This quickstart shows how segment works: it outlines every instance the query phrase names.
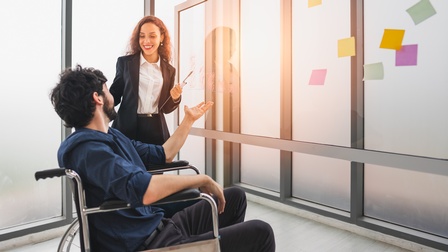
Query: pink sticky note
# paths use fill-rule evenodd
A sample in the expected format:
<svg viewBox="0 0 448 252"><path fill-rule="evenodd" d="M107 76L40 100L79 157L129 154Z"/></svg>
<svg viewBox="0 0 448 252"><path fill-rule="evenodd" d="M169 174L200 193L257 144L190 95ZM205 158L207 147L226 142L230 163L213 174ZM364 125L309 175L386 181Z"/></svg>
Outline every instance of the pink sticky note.
<svg viewBox="0 0 448 252"><path fill-rule="evenodd" d="M406 66L417 65L417 58L418 46L417 44L414 44L410 45L403 45L400 50L396 50L396 61L395 65L398 66Z"/></svg>
<svg viewBox="0 0 448 252"><path fill-rule="evenodd" d="M327 69L315 69L317 70L313 70L309 81L309 85L324 85L327 71Z"/></svg>

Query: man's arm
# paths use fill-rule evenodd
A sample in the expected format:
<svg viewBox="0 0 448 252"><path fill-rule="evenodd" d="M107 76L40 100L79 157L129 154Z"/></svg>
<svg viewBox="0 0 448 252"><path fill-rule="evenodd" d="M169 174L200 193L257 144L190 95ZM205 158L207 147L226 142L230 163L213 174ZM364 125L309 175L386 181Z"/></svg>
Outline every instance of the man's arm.
<svg viewBox="0 0 448 252"><path fill-rule="evenodd" d="M172 162L172 161L183 145L194 122L202 116L214 103L209 101L208 103L202 102L194 107L190 108L186 106L184 108L185 114L184 118L178 128L174 132L172 136L162 145L164 149L166 158L166 162Z"/></svg>
<svg viewBox="0 0 448 252"><path fill-rule="evenodd" d="M157 201L182 190L190 188L199 188L201 192L216 196L218 200L218 210L221 214L224 210L225 204L225 200L222 187L216 182L206 175L179 175L165 174L163 175L153 175L143 197L143 204L147 205ZM202 102L194 107L190 108L186 106L184 108L185 114L184 118L179 126L173 134L163 145L166 158L166 162L171 162L180 149L183 145L194 122L202 116L213 104L213 102Z"/></svg>
<svg viewBox="0 0 448 252"><path fill-rule="evenodd" d="M153 175L146 191L143 198L143 204L150 204L168 196L179 191L190 188L199 188L201 192L216 196L218 200L218 212L221 213L224 211L225 205L225 200L223 192L223 188L216 182L206 175L178 175L166 174L164 175Z"/></svg>

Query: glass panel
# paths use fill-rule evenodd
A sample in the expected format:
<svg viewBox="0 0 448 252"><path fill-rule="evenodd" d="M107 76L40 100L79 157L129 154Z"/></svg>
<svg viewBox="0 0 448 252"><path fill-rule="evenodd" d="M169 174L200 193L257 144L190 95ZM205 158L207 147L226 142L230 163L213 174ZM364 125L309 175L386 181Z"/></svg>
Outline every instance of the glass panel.
<svg viewBox="0 0 448 252"><path fill-rule="evenodd" d="M184 116L183 105L194 106L205 100L205 77L204 73L205 63L205 47L204 43L205 39L205 30L203 29L205 26L204 5L200 4L188 9L184 10L179 13L179 30L178 32L179 36L178 41L179 63L178 70L179 82L181 82L189 75L190 71L193 71L192 75L188 78L187 83L183 88L182 101L179 107L180 119L181 121ZM200 118L194 123L193 127L201 128L205 128L205 116Z"/></svg>
<svg viewBox="0 0 448 252"><path fill-rule="evenodd" d="M267 0L246 0L241 2L241 61L240 77L241 83L240 87L241 93L241 133L255 135L279 138L280 134L280 36L280 2ZM241 182L246 183L279 192L280 158L280 151L267 148L245 145L241 145ZM266 18L266 13L269 13L269 18Z"/></svg>
<svg viewBox="0 0 448 252"><path fill-rule="evenodd" d="M416 25L413 20L411 15L406 11L415 4L405 1L400 1L393 4L386 0L365 0L364 7L365 64L383 63L384 78L377 80L366 80L364 84L365 92L365 148L374 150L440 158L448 158L448 112L448 100L445 96L448 92L448 73L446 69L446 61L448 38L443 31L448 21L448 15L441 10L448 10L448 1L422 1L436 10L437 14ZM380 47L383 39L396 40L399 45L406 46L414 46L415 51L409 49L404 52ZM397 35L385 36L385 29L404 30L404 36Z"/></svg>
<svg viewBox="0 0 448 252"><path fill-rule="evenodd" d="M241 156L243 157L241 160L241 182L277 192L281 191L280 190L280 152L279 150L256 146L246 145L241 145Z"/></svg>
<svg viewBox="0 0 448 252"><path fill-rule="evenodd" d="M179 122L184 118L184 105L191 107L205 100L205 76L204 72L205 64L205 48L204 44L205 38L204 22L205 18L205 7L203 3L192 7L184 5L185 9L178 8L178 19L177 30L174 34L173 41L177 41L178 51L177 59L175 60L179 82L185 81L187 83L183 88L182 101L179 107ZM179 154L179 159L187 160L199 169L202 174L205 174L205 138L189 135ZM210 115L208 113L200 118L194 123L193 127L200 128L204 128L206 119ZM186 79L191 71L193 73ZM172 6L174 12L176 6Z"/></svg>
<svg viewBox="0 0 448 252"><path fill-rule="evenodd" d="M174 52L175 45L174 44L176 32L175 34L175 6L185 1L186 0L172 0L168 1L164 0L158 0L155 4L155 10L154 12L157 17L162 20L167 28L169 33L171 37L173 58L177 57ZM177 113L175 111L169 114L165 114L165 118L169 131L172 133L177 125L175 123L175 117L177 117ZM175 58L172 63L175 67ZM176 70L176 74L178 74L177 72Z"/></svg>
<svg viewBox="0 0 448 252"><path fill-rule="evenodd" d="M293 1L292 15L293 57L293 108L292 112L293 128L293 139L301 141L345 146L350 147L351 73L350 68L351 56L338 57L338 42L343 39L350 38L350 0L328 1L320 5L308 9L308 1Z"/></svg>
<svg viewBox="0 0 448 252"><path fill-rule="evenodd" d="M447 237L448 233L448 198L446 194L448 190L448 179L446 176L430 174L368 164L365 164L365 174L366 180L364 185L365 189L365 200L364 207L365 215L405 226Z"/></svg>
<svg viewBox="0 0 448 252"><path fill-rule="evenodd" d="M56 153L61 140L61 122L54 110L49 99L49 92L56 84L61 64L61 0L47 0L44 5L40 1L25 0L21 1L0 1L0 29L2 33L2 39L0 53L3 63L0 78L0 85L3 95L0 101L0 113L2 117L0 136L0 202L0 229L15 226L62 215L61 179L51 179L35 181L34 176L35 171L57 167Z"/></svg>
<svg viewBox="0 0 448 252"><path fill-rule="evenodd" d="M264 0L246 0L241 2L241 113L241 133L279 138L280 136L280 37L280 5L279 1ZM261 158L257 154L257 158Z"/></svg>
<svg viewBox="0 0 448 252"><path fill-rule="evenodd" d="M293 153L293 196L302 199L329 206L343 210L350 211L350 162L348 161L297 153Z"/></svg>
<svg viewBox="0 0 448 252"><path fill-rule="evenodd" d="M343 1L328 1L322 4L309 8L307 1L293 1L292 15L293 57L293 106L292 113L293 127L292 131L294 140L343 146L350 146L351 76L351 56L338 57L338 41L350 38L350 0ZM293 196L325 205L348 211L350 207L350 163L346 161L303 154L293 153Z"/></svg>
<svg viewBox="0 0 448 252"><path fill-rule="evenodd" d="M110 86L115 76L115 70L117 58L126 54L130 37L133 30L138 21L143 17L144 11L144 0L132 0L128 1L116 0L102 0L98 1L82 0L77 0L73 2L73 26L72 65L80 64L84 67L93 67L101 70L108 79L108 85Z"/></svg>
<svg viewBox="0 0 448 252"><path fill-rule="evenodd" d="M448 139L448 118L446 93L448 93L448 74L446 70L446 60L448 37L442 32L448 22L448 15L440 11L448 9L448 1L421 1L436 10L436 15L430 15L421 22L413 22L418 15L410 15L409 8L413 7L414 3L404 2L397 2L391 5L389 1L365 0L364 7L365 64L381 63L383 67L384 77L377 80L366 80L364 84L365 94L365 148L375 150L447 159ZM446 211L448 207L448 199L443 192L447 191L448 177L394 169L372 165L366 165L365 178L365 215L448 237L448 217ZM394 46L380 46L387 37L391 41L397 41L403 50L388 49ZM386 36L385 29L405 31L402 38L398 35ZM416 51L403 51L413 45Z"/></svg>
<svg viewBox="0 0 448 252"><path fill-rule="evenodd" d="M238 69L239 57L238 16L239 0L216 0L198 3L200 1L190 2L199 5L191 6L187 2L175 7L179 11L178 30L175 34L179 34L178 41L178 75L180 83L192 70L192 75L187 79L187 84L184 88L182 104L193 106L200 102L205 100L214 102L214 106L207 112L206 116L195 123L194 127L225 131L239 132L239 80ZM216 178L218 182L223 183L223 167L229 167L230 159L224 159L224 152L230 149L231 144L220 141L207 141L208 146L203 147L204 141L198 146L191 146L195 154L199 146L215 153L208 153L216 159L207 161L215 163L207 165L217 168ZM179 156L184 157L189 148L187 142ZM183 110L180 110L180 117L183 118ZM197 28L204 26L204 30ZM204 20L208 20L205 24Z"/></svg>
<svg viewBox="0 0 448 252"><path fill-rule="evenodd" d="M205 75L207 94L207 99L215 102L211 115L209 128L220 131L233 132L239 133L240 108L239 104L240 100L239 61L239 0L215 0L206 2L206 22L205 55L206 64ZM223 143L226 146L230 143Z"/></svg>
<svg viewBox="0 0 448 252"><path fill-rule="evenodd" d="M179 155L179 159L189 161L189 163L193 165L199 169L201 174L205 174L205 138L192 135L189 135L184 145L181 150Z"/></svg>
<svg viewBox="0 0 448 252"><path fill-rule="evenodd" d="M224 184L224 168L227 161L231 155L228 155L229 151L225 149L227 145L231 144L230 143L222 141L223 140L216 140L215 149L216 147L216 152L215 160L214 164L216 169L216 178L215 180L222 185Z"/></svg>
<svg viewBox="0 0 448 252"><path fill-rule="evenodd" d="M214 105L208 113L207 118L203 118L196 122L195 127L204 128L205 119L207 123L207 129L221 130L239 132L239 126L238 122L239 116L239 82L238 65L239 61L238 14L239 0L217 0L198 3L197 1L191 3L199 5L190 6L186 2L178 6L179 15L178 26L179 31L175 33L178 37L178 75L180 83L192 72L183 91L182 104L193 106L204 100L213 101ZM183 110L180 110L180 118L183 118ZM204 29L197 29L204 26ZM207 24L203 20L208 20Z"/></svg>

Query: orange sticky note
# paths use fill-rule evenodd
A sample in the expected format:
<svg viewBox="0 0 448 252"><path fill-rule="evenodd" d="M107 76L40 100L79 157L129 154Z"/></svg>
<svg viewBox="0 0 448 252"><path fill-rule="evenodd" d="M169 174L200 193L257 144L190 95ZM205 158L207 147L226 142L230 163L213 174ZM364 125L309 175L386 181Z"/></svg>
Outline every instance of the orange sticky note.
<svg viewBox="0 0 448 252"><path fill-rule="evenodd" d="M317 6L322 4L322 0L308 0L308 8Z"/></svg>
<svg viewBox="0 0 448 252"><path fill-rule="evenodd" d="M355 50L355 38L353 37L348 38L339 40L338 41L338 57L354 56L356 55Z"/></svg>
<svg viewBox="0 0 448 252"><path fill-rule="evenodd" d="M382 40L380 46L380 48L387 49L400 50L401 48L405 30L391 29L385 29L384 32Z"/></svg>

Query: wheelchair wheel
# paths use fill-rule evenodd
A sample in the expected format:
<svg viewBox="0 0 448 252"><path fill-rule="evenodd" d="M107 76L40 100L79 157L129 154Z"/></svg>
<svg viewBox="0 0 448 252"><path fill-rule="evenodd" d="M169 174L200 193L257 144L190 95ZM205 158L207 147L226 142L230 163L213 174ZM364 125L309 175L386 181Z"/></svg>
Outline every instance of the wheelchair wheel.
<svg viewBox="0 0 448 252"><path fill-rule="evenodd" d="M78 219L75 219L64 234L59 244L57 252L77 252L81 251L79 241L79 232L78 234L79 228L79 224Z"/></svg>

